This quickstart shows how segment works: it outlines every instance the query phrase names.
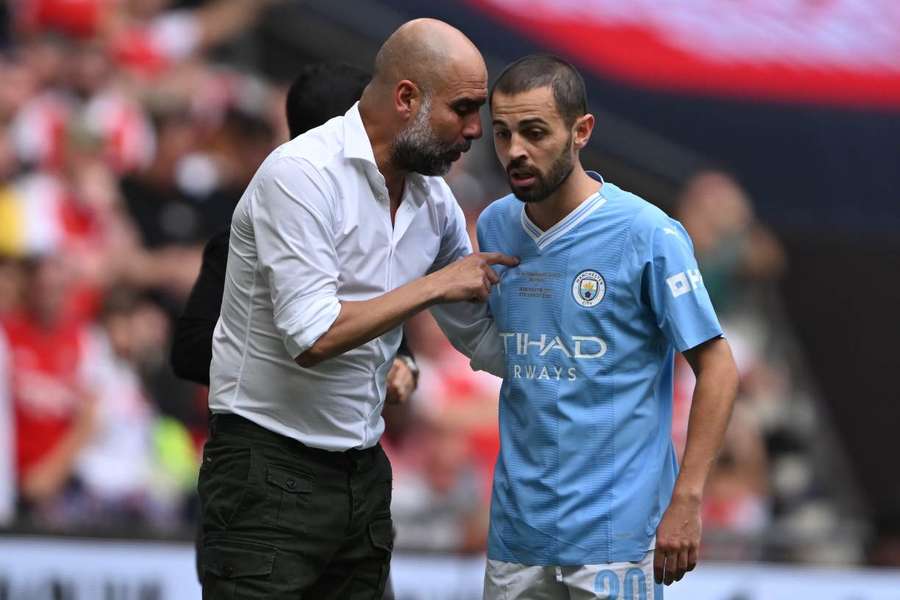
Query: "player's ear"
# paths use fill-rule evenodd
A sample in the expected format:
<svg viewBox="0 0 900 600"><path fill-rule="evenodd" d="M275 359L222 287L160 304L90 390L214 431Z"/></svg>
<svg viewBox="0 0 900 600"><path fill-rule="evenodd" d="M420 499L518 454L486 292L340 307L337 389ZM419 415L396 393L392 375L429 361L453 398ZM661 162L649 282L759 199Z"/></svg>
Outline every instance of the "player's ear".
<svg viewBox="0 0 900 600"><path fill-rule="evenodd" d="M412 116L414 108L417 104L421 103L422 94L420 88L413 82L409 80L401 80L396 85L394 89L394 101L397 112L402 115L405 120Z"/></svg>
<svg viewBox="0 0 900 600"><path fill-rule="evenodd" d="M592 114L588 113L577 118L573 126L573 143L576 150L580 150L586 146L591 136L595 122L595 118Z"/></svg>

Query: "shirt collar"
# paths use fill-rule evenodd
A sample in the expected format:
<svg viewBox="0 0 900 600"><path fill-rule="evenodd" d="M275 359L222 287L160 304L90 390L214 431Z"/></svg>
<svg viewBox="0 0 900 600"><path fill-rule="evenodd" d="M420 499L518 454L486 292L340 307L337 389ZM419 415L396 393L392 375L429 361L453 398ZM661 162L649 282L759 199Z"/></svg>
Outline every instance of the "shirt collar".
<svg viewBox="0 0 900 600"><path fill-rule="evenodd" d="M350 159L359 159L369 163L377 168L371 144L363 124L359 110L359 102L357 102L345 113L344 128L344 157Z"/></svg>
<svg viewBox="0 0 900 600"><path fill-rule="evenodd" d="M359 102L357 102L345 113L344 128L344 158L364 161L378 173L378 168L369 138L364 126L359 109ZM419 193L411 195L416 203L420 206L429 192L429 183L426 177L417 173L409 173L406 178L406 182Z"/></svg>

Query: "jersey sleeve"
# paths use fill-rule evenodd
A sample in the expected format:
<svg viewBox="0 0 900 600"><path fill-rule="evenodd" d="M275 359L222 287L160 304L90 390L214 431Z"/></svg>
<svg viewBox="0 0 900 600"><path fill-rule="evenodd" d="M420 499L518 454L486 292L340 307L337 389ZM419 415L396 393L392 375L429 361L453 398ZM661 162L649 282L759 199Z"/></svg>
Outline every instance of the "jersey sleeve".
<svg viewBox="0 0 900 600"><path fill-rule="evenodd" d="M498 334L487 303L473 302L455 302L435 305L431 308L431 312L440 327L455 348L470 359L470 365L473 370L483 370L503 378L505 371L505 361L504 350L501 339ZM440 252L432 268L432 272L473 252L466 228L465 216L457 203L454 201L446 224Z"/></svg>
<svg viewBox="0 0 900 600"><path fill-rule="evenodd" d="M646 246L647 255L644 260L642 291L649 304L660 330L680 353L704 342L722 335L722 331L707 291L704 285L701 273L693 252L693 245L687 232L676 220L666 218L656 220L649 228Z"/></svg>

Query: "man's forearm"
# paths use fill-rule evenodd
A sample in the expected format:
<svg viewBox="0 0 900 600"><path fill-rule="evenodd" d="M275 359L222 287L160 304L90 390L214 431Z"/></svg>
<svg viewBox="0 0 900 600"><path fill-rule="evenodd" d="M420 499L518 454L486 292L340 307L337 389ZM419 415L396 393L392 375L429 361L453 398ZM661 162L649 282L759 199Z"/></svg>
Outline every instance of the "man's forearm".
<svg viewBox="0 0 900 600"><path fill-rule="evenodd" d="M707 478L722 443L732 411L738 384L738 376L728 343L721 337L685 354L697 377L689 419L686 446L673 496L679 498L700 500Z"/></svg>
<svg viewBox="0 0 900 600"><path fill-rule="evenodd" d="M486 302L492 285L499 280L491 265L498 264L512 267L518 264L518 259L497 253L474 253L430 274L370 300L342 302L338 317L325 334L319 337L311 347L296 357L296 363L303 367L311 367L322 361L350 350L396 327L421 310L437 303L446 303L472 300Z"/></svg>
<svg viewBox="0 0 900 600"><path fill-rule="evenodd" d="M438 291L429 278L424 277L375 298L364 301L342 301L339 315L328 331L324 334L308 349L296 358L296 363L303 367L311 367L326 359L334 357L363 344L398 326L418 312L435 303L438 298Z"/></svg>

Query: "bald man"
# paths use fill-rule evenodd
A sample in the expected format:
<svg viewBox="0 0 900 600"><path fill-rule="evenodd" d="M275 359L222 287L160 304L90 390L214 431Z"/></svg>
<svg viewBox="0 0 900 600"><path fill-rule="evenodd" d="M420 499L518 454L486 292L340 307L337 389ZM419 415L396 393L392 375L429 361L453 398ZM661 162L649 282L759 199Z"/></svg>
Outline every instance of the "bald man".
<svg viewBox="0 0 900 600"><path fill-rule="evenodd" d="M461 32L439 21L424 19L406 23L390 36L376 56L373 80L349 112L279 147L263 162L238 204L233 216L221 315L214 334L209 403L213 415L199 480L202 521L201 558L205 598L380 599L387 579L392 546L391 467L378 442L384 428L381 412L385 396L385 379L400 340L402 322L428 307L455 346L471 359L472 368L504 374L503 346L484 303L497 278L490 265L516 266L517 259L500 254L472 254L462 211L441 177L482 132L478 111L487 97L487 74L481 54Z"/></svg>

